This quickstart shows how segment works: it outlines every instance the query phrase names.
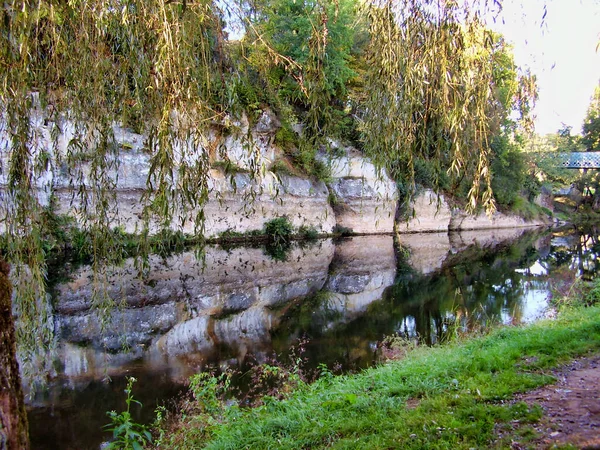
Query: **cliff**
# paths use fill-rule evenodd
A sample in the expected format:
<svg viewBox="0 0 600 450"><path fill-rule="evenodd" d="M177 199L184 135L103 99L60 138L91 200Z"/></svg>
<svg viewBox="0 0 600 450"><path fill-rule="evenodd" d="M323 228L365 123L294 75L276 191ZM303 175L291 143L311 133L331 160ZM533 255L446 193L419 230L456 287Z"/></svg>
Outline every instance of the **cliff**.
<svg viewBox="0 0 600 450"><path fill-rule="evenodd" d="M330 175L325 181L277 171L277 164L287 159L284 151L275 143L275 136L280 125L276 117L267 111L251 127L244 117L225 133L216 126L205 143L186 142L187 148L174 155L174 159L193 158L209 163L208 196L200 206L204 211L204 233L206 237L216 237L226 231L241 233L263 229L266 222L285 215L295 228L306 227L321 233L332 233L336 228L361 234L391 233L395 230L402 233L530 226L541 224L499 214L491 218L484 215L470 216L450 206L444 197L426 189L416 197L413 206L416 215L410 220L400 219L395 223L398 201L396 185L384 172L380 171L356 149L333 144L334 153L317 152L317 159L328 167ZM142 229L143 199L152 162L146 147L147 137L114 125L114 133L117 149L114 166L106 178L116 187L116 202L111 210L113 226L118 226L132 234ZM57 212L77 217L80 213L79 183L88 186L94 183L89 178L92 163L83 159L78 168L80 177L74 185L65 166L54 168L34 178L41 203L47 204L52 194L56 200ZM73 124L66 121L61 125L58 137L51 138L51 126L34 116L32 122L36 138L34 152L54 152L65 156L78 136ZM193 234L193 219L198 211L180 209L175 211L172 229ZM0 140L3 146L10 146L8 132L0 126ZM150 232L158 231L158 223L150 223ZM0 183L6 185L5 173Z"/></svg>

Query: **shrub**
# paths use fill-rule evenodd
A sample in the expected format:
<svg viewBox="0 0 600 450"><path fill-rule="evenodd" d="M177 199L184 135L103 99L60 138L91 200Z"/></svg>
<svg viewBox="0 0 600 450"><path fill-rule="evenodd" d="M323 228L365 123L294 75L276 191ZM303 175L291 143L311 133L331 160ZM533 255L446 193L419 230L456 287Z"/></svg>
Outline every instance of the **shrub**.
<svg viewBox="0 0 600 450"><path fill-rule="evenodd" d="M291 127L288 122L283 122L281 127L276 133L274 139L274 143L286 152L290 150L298 145L298 137Z"/></svg>
<svg viewBox="0 0 600 450"><path fill-rule="evenodd" d="M318 232L315 228L311 226L306 226L304 225L299 228L298 233L308 240L316 240L318 237Z"/></svg>
<svg viewBox="0 0 600 450"><path fill-rule="evenodd" d="M273 219L269 221L265 224L265 233L268 237L271 242L275 245L284 245L288 243L293 232L293 227L289 220L286 216Z"/></svg>
<svg viewBox="0 0 600 450"><path fill-rule="evenodd" d="M336 224L333 230L333 233L337 235L344 236L349 236L353 234L353 230L347 227L342 226L338 224Z"/></svg>

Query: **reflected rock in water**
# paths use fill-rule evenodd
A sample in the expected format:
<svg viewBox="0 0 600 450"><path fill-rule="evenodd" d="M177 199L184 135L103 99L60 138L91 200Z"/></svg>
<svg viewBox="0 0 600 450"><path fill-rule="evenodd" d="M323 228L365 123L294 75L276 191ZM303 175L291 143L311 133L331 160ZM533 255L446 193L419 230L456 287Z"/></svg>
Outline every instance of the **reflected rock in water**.
<svg viewBox="0 0 600 450"><path fill-rule="evenodd" d="M127 261L123 267L114 269L110 282L109 294L118 305L123 295L126 307L112 309L107 316L97 309L90 309L94 292L89 282L90 268L82 269L76 273L73 281L57 287L57 333L62 341L89 346L99 351L114 354L128 352L138 347L158 350L167 355L180 355L191 352L200 352L212 357L215 348L223 343L229 345L235 335L245 335L241 330L252 330L254 336L264 336L276 320L271 318L271 309L317 292L324 286L335 248L330 239L305 248L296 247L291 250L286 261L272 260L258 248L238 248L226 250L215 247L207 247L205 261L197 260L193 253L187 252L164 259L152 256L150 276L142 281L135 276L134 261ZM238 332L230 331L237 326Z"/></svg>
<svg viewBox="0 0 600 450"><path fill-rule="evenodd" d="M328 293L328 300L322 307L326 308L328 312L336 311L342 314L337 320L348 321L365 312L368 306L373 302L381 299L384 290L394 282L396 267L393 239L389 236L365 236L343 240L337 244L334 257L325 289Z"/></svg>
<svg viewBox="0 0 600 450"><path fill-rule="evenodd" d="M448 260L449 256L459 253L473 246L482 249L490 249L516 240L529 231L525 228L515 228L511 229L478 230L437 233L405 234L399 235L401 245L409 251L407 262L414 271L424 275L435 273L441 269Z"/></svg>
<svg viewBox="0 0 600 450"><path fill-rule="evenodd" d="M449 237L452 253L457 253L465 250L470 246L475 245L483 249L493 248L500 244L505 244L509 242L514 241L530 230L523 228L502 228L498 229L461 231L459 232L450 232Z"/></svg>
<svg viewBox="0 0 600 450"><path fill-rule="evenodd" d="M425 274L433 273L441 268L451 249L451 245L448 232L444 233L431 233L415 235L401 235L401 242L402 246L408 249L410 254L408 261L409 265L415 270L420 273Z"/></svg>
<svg viewBox="0 0 600 450"><path fill-rule="evenodd" d="M196 260L191 252L165 258L152 258L152 270L146 282L136 279L132 261L113 271L111 294L117 302L127 293L123 307L110 312L111 326L102 332L100 311L89 309L92 294L86 268L77 272L72 282L58 286L56 292L65 294L55 300L59 356L46 393L37 392L29 404L36 415L37 437L45 436L48 422L70 436L73 430L89 429L100 430L106 419L104 411L121 408L126 375L137 376L136 396L150 412L158 399L174 398L190 375L216 366L245 368L251 361L269 362L275 353L284 363L293 348L301 345L308 370L323 362L331 368L338 364L345 370L366 368L375 362L383 337L397 334L429 343L440 342L458 330L479 329L495 322L518 323L539 315L547 304L548 280L556 276L556 268L570 273L575 262L594 258L596 253L583 249L580 238L575 240L574 252L550 245L550 238L529 234L511 245L501 239L516 236L512 229L480 233L401 235L409 251L411 267L396 261L392 236L363 236L333 242L329 240L303 248L293 247L284 262L271 259L260 249L237 248L229 250L207 247L205 264ZM101 382L110 376L112 383Z"/></svg>
<svg viewBox="0 0 600 450"><path fill-rule="evenodd" d="M461 255L453 255L453 251L473 247L494 248L504 238L510 239L520 234L520 230L495 230L485 233L402 235L410 252L411 271L405 281L399 280L392 236L364 236L345 239L335 242L327 240L304 247L292 247L285 261L270 259L262 249L207 247L204 261L197 260L193 253L186 252L166 258L152 257L150 274L146 280L136 278L133 260L113 270L109 293L118 304L125 295L124 306L110 311L104 318L99 310L90 308L93 291L89 285L90 270L86 268L79 270L72 281L56 287L56 330L59 337L59 372L68 378L102 379L107 375L115 376L134 366L144 366L145 370L168 371L170 377L180 381L209 365L239 365L250 355L261 362L274 352L285 352L299 338L305 336L312 340L313 352L321 352L316 347L333 348L338 335L350 333L353 327L364 328L366 334L345 350L348 360L367 360L372 345L384 334L424 332L420 328L422 320L410 321L414 314L405 314L413 301L407 302L411 290L430 294L440 303L440 287L445 299L456 295L456 287L444 275L452 265L465 263ZM452 269L453 279L466 283L462 292L469 293L468 282L483 270L483 266L474 272ZM369 332L365 325L375 310L378 325ZM378 323L399 314L393 324ZM390 305L390 288L396 285L394 299ZM493 284L504 285L504 279L498 279ZM464 258L478 258L474 252Z"/></svg>
<svg viewBox="0 0 600 450"><path fill-rule="evenodd" d="M293 305L299 305L323 291L328 300L311 313L311 322L322 330L350 322L364 313L370 304L382 298L384 290L394 282L396 267L393 240L390 236L366 236L345 239L335 244L327 240L303 248L294 246L285 261L272 260L257 248L237 248L226 250L214 247L207 248L204 262L196 260L193 254L188 252L162 259L153 256L149 277L143 281L135 277L133 261L127 261L123 267L114 269L109 292L117 303L121 295L127 295L125 307L113 309L106 318L98 310L89 308L94 291L86 282L91 274L87 268L79 270L72 281L57 287L57 332L62 343L59 352L64 374L68 377L101 377L118 373L141 358L155 369L168 367L171 375L181 380L210 363L240 364L250 352L259 362L273 351L272 333L285 333L290 342L298 337L285 318ZM336 311L335 320L324 319L325 311Z"/></svg>

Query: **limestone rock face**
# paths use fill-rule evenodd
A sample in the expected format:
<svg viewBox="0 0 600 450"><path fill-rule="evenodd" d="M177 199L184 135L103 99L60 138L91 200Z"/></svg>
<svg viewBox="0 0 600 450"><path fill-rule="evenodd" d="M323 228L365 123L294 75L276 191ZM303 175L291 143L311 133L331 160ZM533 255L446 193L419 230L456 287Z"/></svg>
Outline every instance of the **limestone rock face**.
<svg viewBox="0 0 600 450"><path fill-rule="evenodd" d="M541 226L547 223L541 219L529 221L515 215L509 215L497 212L490 218L484 212L473 216L457 208L451 209L443 195L437 194L430 189L425 189L416 196L412 206L415 216L407 220L398 219L396 231L402 233L437 232L463 230L478 230ZM550 204L552 200L551 195L544 198L545 204Z"/></svg>
<svg viewBox="0 0 600 450"><path fill-rule="evenodd" d="M335 204L334 209L337 225L351 230L356 233L389 233L393 231L395 213L397 202L397 192L395 183L384 173L379 173L370 161L351 148L346 148L344 156L330 156L320 155L321 160L330 165L331 173L333 180L329 185Z"/></svg>
<svg viewBox="0 0 600 450"><path fill-rule="evenodd" d="M448 230L451 218L451 210L446 200L443 195L439 195L430 189L425 189L417 195L413 202L412 209L414 209L415 216L407 220L400 219L397 224L397 232L402 233L433 232L440 232Z"/></svg>
<svg viewBox="0 0 600 450"><path fill-rule="evenodd" d="M544 224L541 222L533 221L535 222L527 221L519 216L511 215L507 215L497 212L490 217L484 213L480 213L476 215L470 215L458 209L453 209L449 229L452 230L465 230L488 229L510 228L529 227Z"/></svg>
<svg viewBox="0 0 600 450"><path fill-rule="evenodd" d="M250 160L256 156L259 162L266 163L275 159L275 150L265 136L261 135L256 139L264 144L258 151L258 155L249 155L245 149L238 148L241 144L233 138L226 146L230 160L240 171L227 176L220 168L211 170L208 182L209 198L203 206L205 218L204 235L212 238L225 231L245 232L253 230L261 230L266 222L277 217L287 216L296 228L302 226L311 227L322 233L330 233L335 225L335 216L328 202L329 191L323 182L284 175L278 177L267 171L263 176L254 178L243 170L251 164ZM133 233L141 231L143 209L142 196L145 189L151 163L149 154L144 151L140 143L144 141L144 137L126 130L116 129L114 134L128 146L119 153L119 164L113 175L117 188L114 209L114 226L121 226L128 232ZM54 181L59 213L77 216L81 203L69 185L66 172L59 172ZM175 217L186 219L183 225L178 219L171 228L188 233L194 233L194 218L197 211L175 211ZM151 232L158 231L158 224L151 223Z"/></svg>
<svg viewBox="0 0 600 450"><path fill-rule="evenodd" d="M267 111L263 111L261 115L256 124L255 129L256 133L263 134L273 134L281 127L281 123L274 113L268 110Z"/></svg>
<svg viewBox="0 0 600 450"><path fill-rule="evenodd" d="M234 181L235 189L229 179L221 174L213 174L215 187L204 207L206 220L205 225L205 236L215 236L224 231L229 230L240 232L262 229L266 222L285 215L296 229L302 226L311 227L322 233L330 233L335 225L335 215L328 201L328 190L326 185L321 182L281 174L278 179L268 171L264 178L259 182L252 181L248 174L237 174Z"/></svg>
<svg viewBox="0 0 600 450"><path fill-rule="evenodd" d="M226 231L245 232L262 229L267 221L286 215L296 229L303 226L323 233L331 233L336 226L358 233L389 233L393 232L397 206L397 191L395 183L355 149L331 142L336 154L319 153L317 158L330 167L332 178L328 186L321 181L287 175L277 176L266 169L284 155L275 143L275 135L281 124L273 112L264 110L253 125L245 115L237 119L229 118L216 125L199 142L193 139L178 141L174 149L174 169L185 159L189 163L213 163L207 181L208 196L200 207L204 215L203 234L207 237L215 237ZM88 186L95 183L91 174L91 163L86 159L85 150L93 151L93 133L65 118L58 124L47 123L40 111L35 110L31 118L33 142L32 155L36 158L42 151L65 156L72 145L82 146L83 156L79 167L69 170L66 165L33 176L41 205L47 205L53 193L57 201L59 213L81 218L81 201L78 197L79 186L71 184L73 177ZM115 186L115 201L111 206L111 226L119 226L131 234L142 230L143 196L150 176L151 156L147 149L149 137L114 124L113 130L117 151L110 155L112 166L102 183ZM497 214L491 219L484 215L470 216L459 211L452 211L444 198L427 189L417 196L413 205L416 216L408 221L400 221L396 224L398 232L433 232L462 229L484 229L536 225L517 218ZM194 234L194 219L200 211L181 208L174 212L172 229ZM0 122L0 148L10 148L10 135ZM551 197L538 200L546 207L551 207ZM7 166L7 152L2 152L0 164ZM158 231L159 223L150 223L150 233ZM6 172L1 172L0 184L6 184ZM178 184L178 175L175 169L173 184ZM227 161L228 173L219 166ZM94 209L93 200L88 208ZM0 233L5 225L0 224Z"/></svg>

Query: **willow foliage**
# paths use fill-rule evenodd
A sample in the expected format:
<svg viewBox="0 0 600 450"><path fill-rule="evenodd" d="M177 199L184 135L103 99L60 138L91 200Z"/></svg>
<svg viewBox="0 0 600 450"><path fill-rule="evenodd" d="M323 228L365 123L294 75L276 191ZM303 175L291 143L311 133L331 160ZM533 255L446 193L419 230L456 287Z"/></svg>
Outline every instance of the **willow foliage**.
<svg viewBox="0 0 600 450"><path fill-rule="evenodd" d="M473 211L480 203L489 213L495 209L489 160L490 114L494 98L493 47L492 34L486 30L481 18L483 3L474 2L469 5L452 1L424 0L382 0L365 4L365 13L368 17L370 40L366 53L369 61L365 83L368 94L363 107L362 122L362 134L367 154L395 176L408 172L408 181L413 184L408 192L414 191L414 160L418 158L430 161L435 165L435 184L439 186L443 171L447 171L455 187L467 175L472 181L468 196L468 208Z"/></svg>
<svg viewBox="0 0 600 450"><path fill-rule="evenodd" d="M49 337L49 333L30 333L40 319L40 299L44 299L45 256L44 239L45 233L43 191L52 190L58 176L74 192L71 201L82 225L91 237L97 305L109 309L113 302L103 294L106 267L116 259L114 233L109 232L118 214L116 195L119 149L115 141L113 125L124 122L149 136L146 146L152 157L144 203L144 229L139 231L146 237L153 228L168 228L174 219L186 220L189 211L197 211L195 222L198 231L202 226L202 205L207 199L208 158L206 150L210 122L219 120L222 113L219 98L222 87L222 26L211 0L185 3L156 0L122 0L18 1L3 1L0 40L0 103L2 133L8 142L2 150L3 179L2 218L7 240L7 256L15 272L17 300L16 307L22 324L20 340L25 364ZM44 139L52 142L51 148L40 144Z"/></svg>

